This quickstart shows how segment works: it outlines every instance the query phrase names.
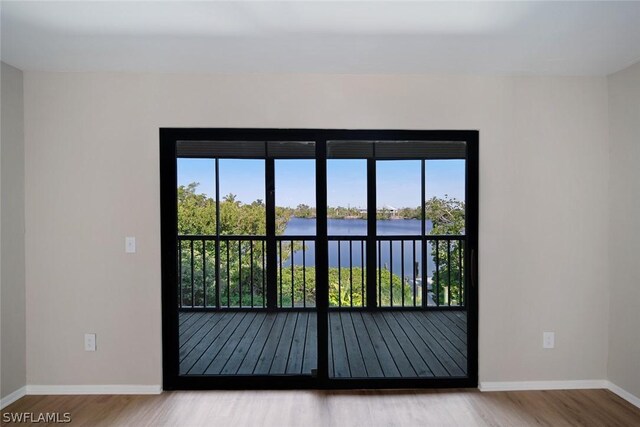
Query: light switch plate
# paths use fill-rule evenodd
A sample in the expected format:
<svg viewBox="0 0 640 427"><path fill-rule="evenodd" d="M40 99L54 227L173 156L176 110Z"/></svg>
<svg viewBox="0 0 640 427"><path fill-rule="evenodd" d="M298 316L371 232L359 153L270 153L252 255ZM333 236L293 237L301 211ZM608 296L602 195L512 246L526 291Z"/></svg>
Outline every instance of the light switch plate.
<svg viewBox="0 0 640 427"><path fill-rule="evenodd" d="M135 237L126 237L125 240L125 252L128 253L135 253L136 251L136 241Z"/></svg>
<svg viewBox="0 0 640 427"><path fill-rule="evenodd" d="M553 349L555 346L555 333L553 332L543 332L543 348L548 349Z"/></svg>
<svg viewBox="0 0 640 427"><path fill-rule="evenodd" d="M92 352L96 351L96 334L94 333L86 333L84 339L84 343L85 351L90 351Z"/></svg>

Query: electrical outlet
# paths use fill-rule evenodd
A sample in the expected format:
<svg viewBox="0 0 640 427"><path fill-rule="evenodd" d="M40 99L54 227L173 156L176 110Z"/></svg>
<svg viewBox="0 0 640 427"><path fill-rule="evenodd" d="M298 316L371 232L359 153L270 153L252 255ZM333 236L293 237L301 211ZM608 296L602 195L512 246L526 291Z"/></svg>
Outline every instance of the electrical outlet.
<svg viewBox="0 0 640 427"><path fill-rule="evenodd" d="M84 337L84 343L85 351L89 351L93 352L96 351L96 334L94 333L86 333Z"/></svg>
<svg viewBox="0 0 640 427"><path fill-rule="evenodd" d="M555 346L555 333L553 332L543 332L543 348L548 349L553 349Z"/></svg>

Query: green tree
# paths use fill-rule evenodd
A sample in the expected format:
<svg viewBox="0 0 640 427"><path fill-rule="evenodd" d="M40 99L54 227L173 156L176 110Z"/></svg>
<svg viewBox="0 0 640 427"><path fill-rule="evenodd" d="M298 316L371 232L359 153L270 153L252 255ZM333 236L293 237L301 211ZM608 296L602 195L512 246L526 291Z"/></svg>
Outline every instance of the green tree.
<svg viewBox="0 0 640 427"><path fill-rule="evenodd" d="M291 266L283 267L281 275L278 275L278 301L282 301L283 307L302 306L305 299L307 307L315 306L315 292L316 286L315 267L308 267L304 269L300 266L294 264L293 271L293 280ZM352 305L356 307L362 307L366 302L366 286L361 278L366 277L366 272L360 267L354 267L352 271L348 268L329 268L329 303L331 307L348 307ZM388 269L384 269L380 272L380 282L379 305L389 307L393 296L393 306L401 306L404 297L405 304L412 302L413 290L409 282L403 282L399 276L391 274ZM420 295L418 296L417 304L421 303ZM293 285L293 306L292 303L292 283Z"/></svg>
<svg viewBox="0 0 640 427"><path fill-rule="evenodd" d="M315 216L315 209L305 204L299 204L295 209L293 215L298 218L314 218Z"/></svg>
<svg viewBox="0 0 640 427"><path fill-rule="evenodd" d="M219 203L205 194L197 193L198 183L192 183L186 186L178 186L178 231L181 236L190 235L212 236L216 234L216 210L220 208L220 232L222 236L235 235L264 236L266 231L265 213L267 208L261 199L248 204L241 203L234 194L228 194ZM266 264L265 241L260 239L248 240L231 240L223 239L220 243L220 295L222 304L262 306L265 302ZM206 300L208 306L215 303L215 239L202 240L196 238L181 242L180 293L184 305L202 306ZM437 297L441 304L447 304L450 293L452 305L460 303L462 288L462 242L454 240L450 242L439 242L436 251L434 246L432 256L438 267L434 274L434 283L440 285ZM425 205L426 218L433 223L432 234L463 234L465 221L464 202L446 197L429 199ZM282 279L282 292L278 291L284 306L291 306L293 288L293 305L301 305L304 299L310 307L315 304L315 268L293 265L293 282L291 276L291 267L284 267L278 277L278 285ZM362 269L355 266L351 276L348 268L329 268L330 305L347 305L361 306L366 297L362 281ZM411 285L384 267L379 273L381 305L390 305L393 293L393 305L401 305L403 294L405 301L411 301L414 295ZM300 204L296 209L276 207L276 234L282 234L292 216L315 217L315 209ZM329 207L329 217L340 218L360 218L367 216L355 208ZM303 248L301 242L283 242L281 257L285 266L293 253ZM402 208L397 216L416 219L421 217L421 208ZM385 218L389 212L383 212L381 216ZM419 292L417 304L421 304Z"/></svg>
<svg viewBox="0 0 640 427"><path fill-rule="evenodd" d="M228 194L218 203L213 199L202 193L197 193L198 183L178 186L178 231L180 236L191 235L212 236L216 234L216 213L219 205L220 213L220 235L238 235L264 236L266 232L265 205L261 199L248 204L241 203L234 194ZM256 240L252 241L224 240L220 242L220 293L221 301L233 305L247 305L253 296L254 305L261 305L264 298L262 285L265 273L263 261L265 256L264 241ZM183 304L201 306L205 304L205 293L207 305L215 304L215 242L211 239L204 242L199 239L183 241L179 249L181 254L180 289ZM276 234L282 234L292 214L291 209L279 208L277 211ZM193 270L191 267L193 254Z"/></svg>
<svg viewBox="0 0 640 427"><path fill-rule="evenodd" d="M460 239L450 241L439 241L432 247L432 256L434 263L437 267L433 279L433 290L437 293L436 297L439 303L443 305L449 304L454 305L460 304L464 287L463 283L464 253L463 243ZM432 198L426 202L425 208L426 218L432 222L432 234L441 235L459 235L464 234L465 224L465 203L454 198L450 198L446 194L444 198Z"/></svg>

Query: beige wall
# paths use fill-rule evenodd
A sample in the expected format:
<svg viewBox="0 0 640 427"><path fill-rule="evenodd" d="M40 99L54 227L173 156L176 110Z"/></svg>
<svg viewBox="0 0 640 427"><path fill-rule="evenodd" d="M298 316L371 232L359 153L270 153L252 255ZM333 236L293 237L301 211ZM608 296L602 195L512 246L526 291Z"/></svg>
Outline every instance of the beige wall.
<svg viewBox="0 0 640 427"><path fill-rule="evenodd" d="M610 237L609 252L611 279L608 376L611 381L636 396L640 397L640 272L637 265L640 260L640 63L611 76L608 80L611 153L610 158L611 175L609 188L611 213L610 218Z"/></svg>
<svg viewBox="0 0 640 427"><path fill-rule="evenodd" d="M541 78L325 75L195 75L26 72L25 76L27 271L27 360L29 384L161 384L160 242L158 128L170 126L224 127L316 127L339 128L480 129L480 381L605 379L606 375L608 306L607 229L608 132L606 78ZM98 352L83 352L84 332L97 332ZM542 331L555 330L557 349L542 350ZM125 255L123 241L126 234L138 237L138 254Z"/></svg>
<svg viewBox="0 0 640 427"><path fill-rule="evenodd" d="M24 386L26 379L26 370L25 353L26 349L25 326L25 254L24 171L25 161L24 157L23 108L23 77L21 71L6 64L1 63L1 127L0 144L0 228L1 232L0 259L0 375L0 397L4 397Z"/></svg>

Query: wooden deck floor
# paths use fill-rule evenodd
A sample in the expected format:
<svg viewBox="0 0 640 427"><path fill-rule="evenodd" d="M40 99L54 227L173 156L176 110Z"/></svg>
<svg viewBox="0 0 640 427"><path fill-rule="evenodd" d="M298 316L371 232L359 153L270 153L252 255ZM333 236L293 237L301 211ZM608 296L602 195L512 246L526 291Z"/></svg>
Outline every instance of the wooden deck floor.
<svg viewBox="0 0 640 427"><path fill-rule="evenodd" d="M466 375L466 313L461 311L347 312L330 312L329 320L330 372L331 377L358 378L403 377L460 377ZM263 375L310 374L317 364L316 356L317 334L315 312L291 312L274 313L248 312L184 312L180 314L180 375Z"/></svg>

